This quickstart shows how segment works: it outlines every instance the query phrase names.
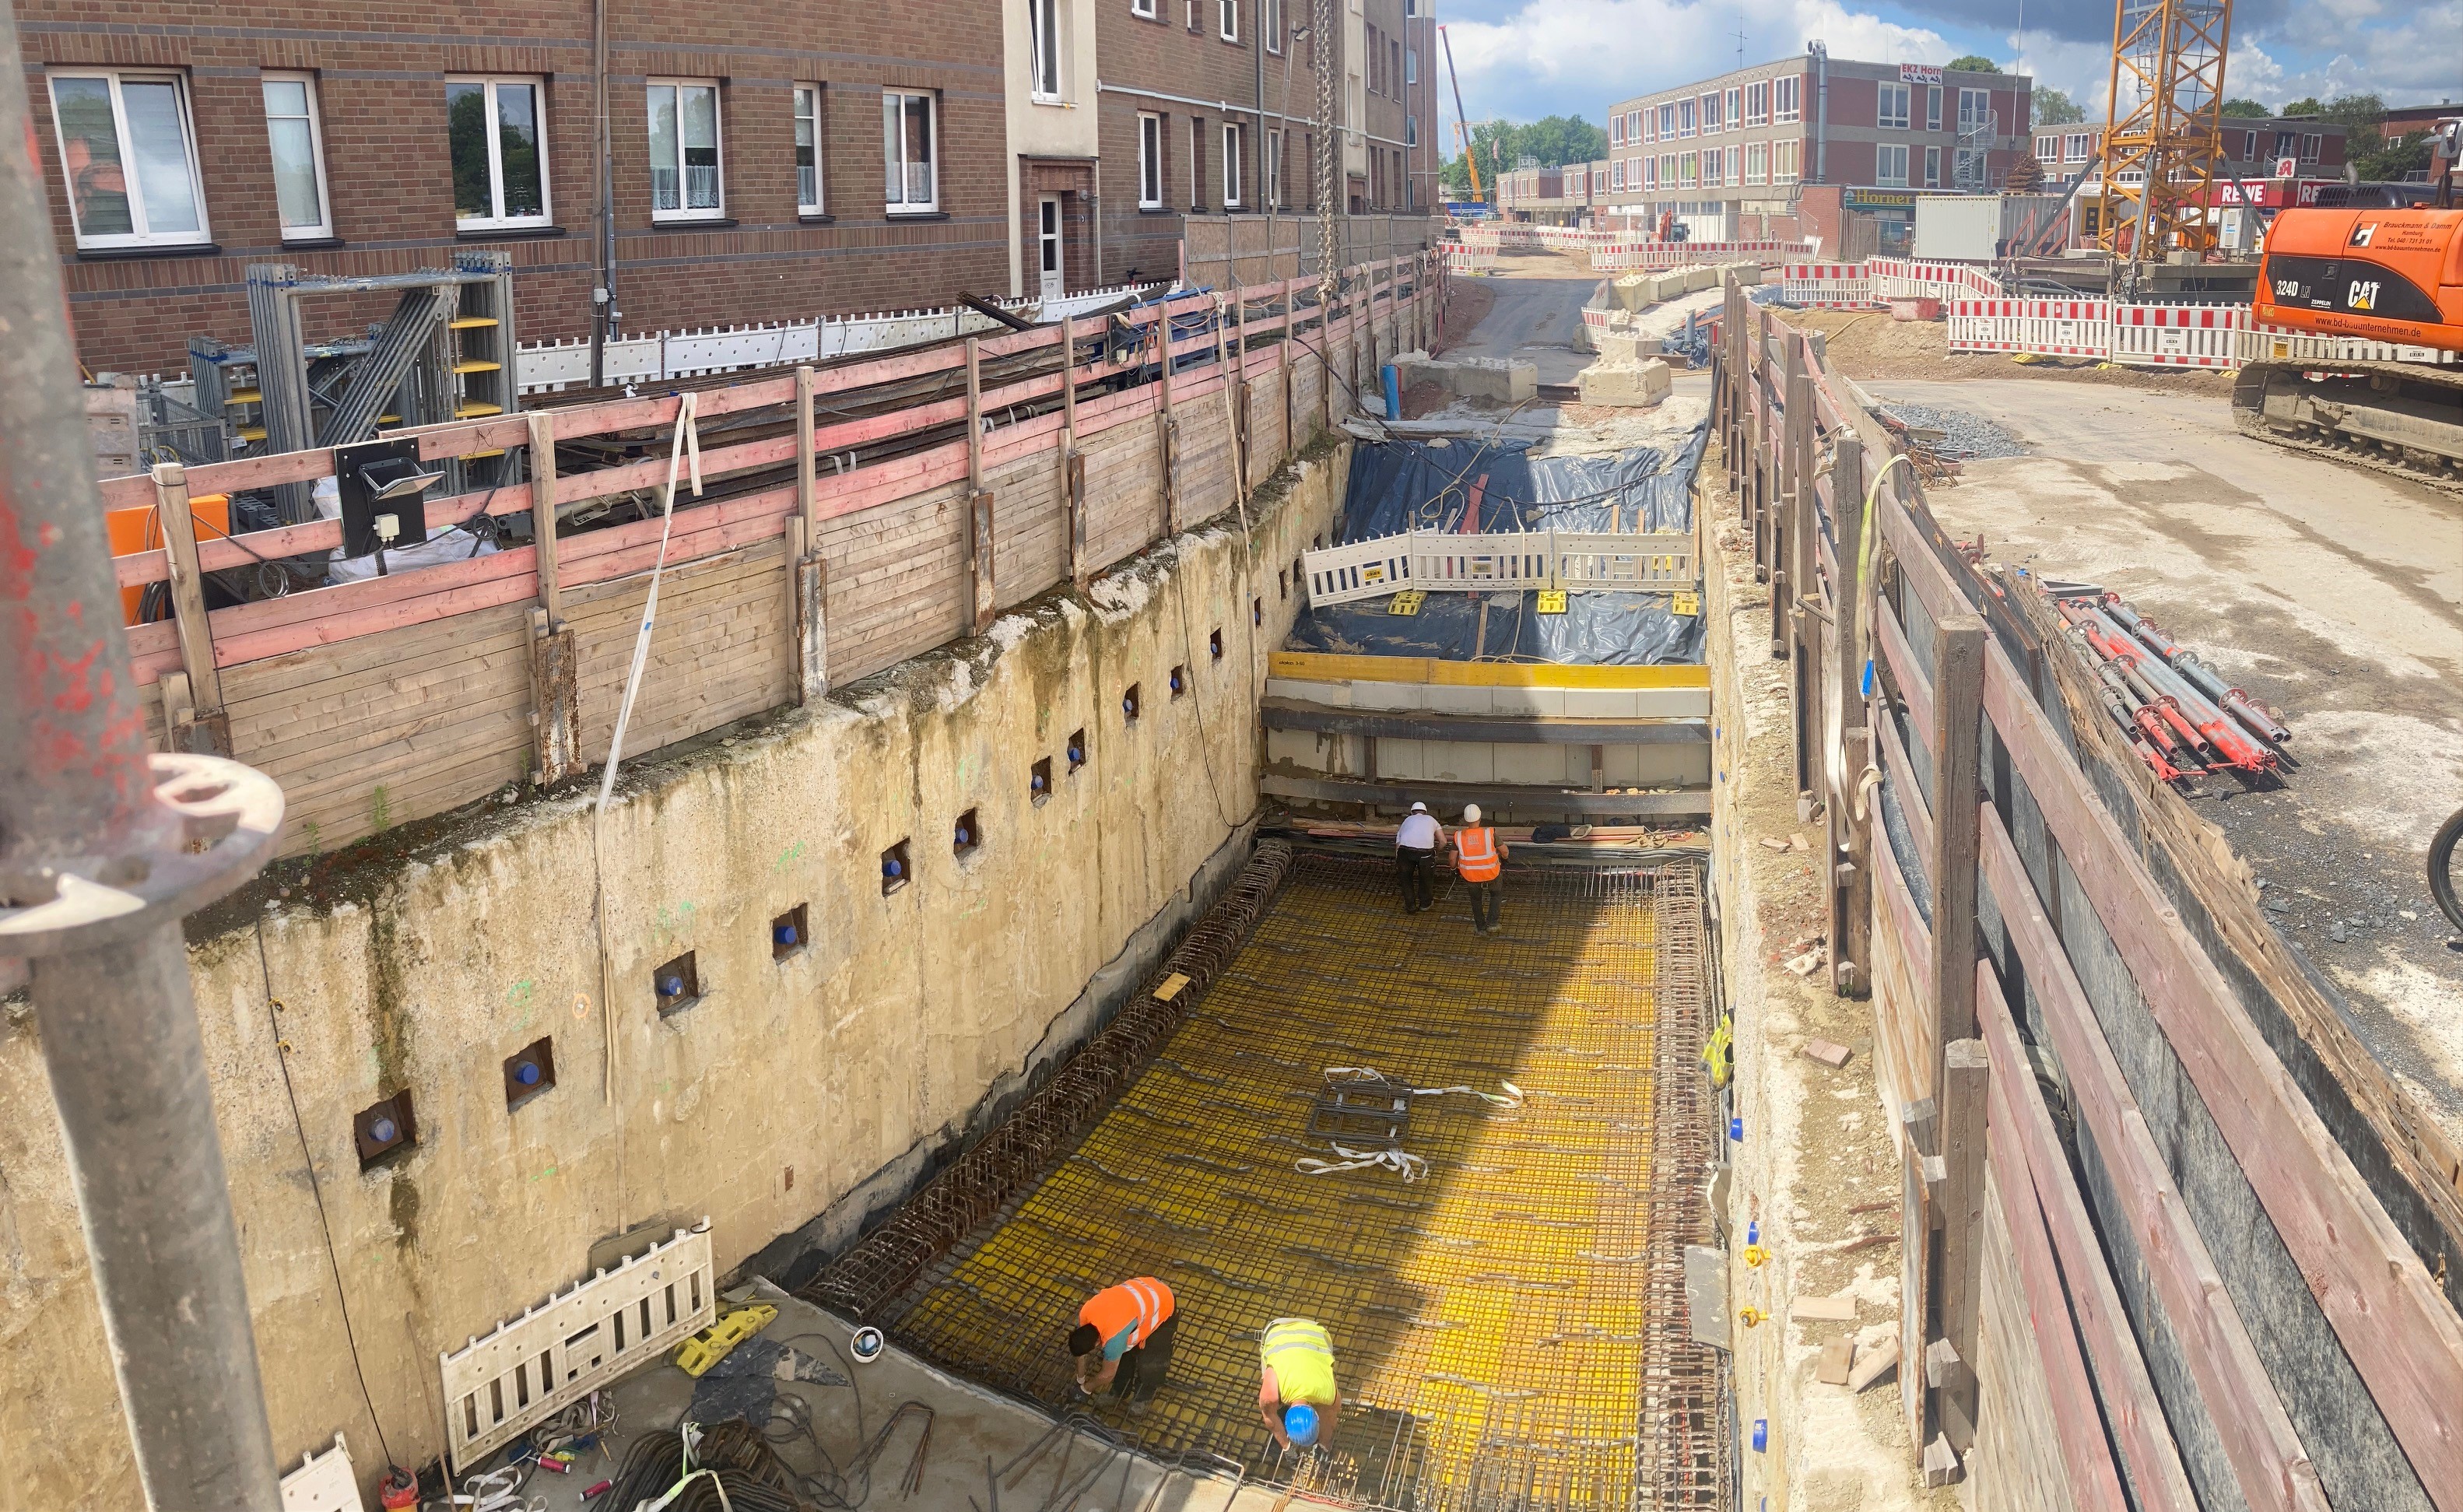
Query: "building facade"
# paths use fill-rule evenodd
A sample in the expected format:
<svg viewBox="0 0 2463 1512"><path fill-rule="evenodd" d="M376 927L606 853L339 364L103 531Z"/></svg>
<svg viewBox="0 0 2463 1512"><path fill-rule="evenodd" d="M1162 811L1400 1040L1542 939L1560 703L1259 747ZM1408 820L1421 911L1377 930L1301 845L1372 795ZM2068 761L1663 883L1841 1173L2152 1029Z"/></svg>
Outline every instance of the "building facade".
<svg viewBox="0 0 2463 1512"><path fill-rule="evenodd" d="M2309 117L2275 118L2225 118L2220 134L2224 154L2215 174L2222 179L2342 178L2347 158L2348 131L2344 125ZM2091 170L2101 157L2104 129L2088 121L2038 129L2033 135L2033 152L2044 173L2046 189L2063 190L2085 175L2090 187L2097 182Z"/></svg>
<svg viewBox="0 0 2463 1512"><path fill-rule="evenodd" d="M1696 239L1729 239L1785 231L1820 235L1804 186L1836 186L1840 194L1810 196L1811 202L1901 229L1909 223L1918 192L1994 190L2030 145L2028 77L1951 71L1930 65L1864 63L1831 58L1817 42L1806 53L1620 101L1609 119L1609 209L1657 224L1673 217Z"/></svg>

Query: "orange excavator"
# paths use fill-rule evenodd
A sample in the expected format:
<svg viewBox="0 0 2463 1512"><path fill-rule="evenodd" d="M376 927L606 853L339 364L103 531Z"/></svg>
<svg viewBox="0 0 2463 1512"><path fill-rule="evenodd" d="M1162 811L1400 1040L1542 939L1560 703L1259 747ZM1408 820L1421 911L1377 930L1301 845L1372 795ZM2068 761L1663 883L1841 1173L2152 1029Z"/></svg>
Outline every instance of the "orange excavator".
<svg viewBox="0 0 2463 1512"><path fill-rule="evenodd" d="M2463 117L2438 123L2430 178L2437 186L2431 206L2401 208L2288 208L2278 213L2268 231L2252 314L2256 326L2427 349L2430 361L2328 359L2291 349L2243 364L2236 377L2233 403L2240 429L2278 444L2320 450L2463 493L2463 210L2452 208Z"/></svg>

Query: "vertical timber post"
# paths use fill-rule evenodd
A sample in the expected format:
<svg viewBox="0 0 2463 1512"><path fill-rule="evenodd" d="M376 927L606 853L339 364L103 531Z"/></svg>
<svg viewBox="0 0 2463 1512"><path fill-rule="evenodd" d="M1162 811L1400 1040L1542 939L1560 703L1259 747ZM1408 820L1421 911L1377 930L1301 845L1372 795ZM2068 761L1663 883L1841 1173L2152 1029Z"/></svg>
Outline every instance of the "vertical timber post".
<svg viewBox="0 0 2463 1512"><path fill-rule="evenodd" d="M1278 391L1283 408L1283 433L1282 453L1286 458L1297 453L1301 444L1298 429L1298 415L1295 391L1295 366L1290 358L1297 339L1294 295L1297 279L1281 281L1282 339L1277 344Z"/></svg>
<svg viewBox="0 0 2463 1512"><path fill-rule="evenodd" d="M163 534L170 573L169 589L182 662L193 712L185 742L175 737L173 747L204 755L232 756L228 715L225 711L209 621L202 591L202 574L189 490L182 464L159 463L153 469L158 520ZM166 732L171 728L166 709Z"/></svg>
<svg viewBox="0 0 2463 1512"><path fill-rule="evenodd" d="M1983 1048L1975 1039L1977 858L1980 813L1981 707L1987 628L1980 617L1962 609L1944 616L1936 625L1933 648L1933 853L1928 860L1933 896L1931 966L1939 1063L1930 1069L1941 1112L1940 1235L1933 1261L1938 1332L1926 1340L1926 1382L1936 1391L1934 1420L1952 1451L1963 1456L1973 1442L1976 1412L1973 1365L1977 1346L1987 1076Z"/></svg>
<svg viewBox="0 0 2463 1512"><path fill-rule="evenodd" d="M1831 656L1820 678L1825 724L1830 711L1838 712L1842 748L1835 760L1826 750L1821 758L1829 842L1829 931L1835 989L1842 996L1853 994L1865 971L1869 919L1859 918L1855 905L1864 868L1863 840L1853 817L1857 782L1864 763L1850 732L1861 729L1863 651L1858 642L1856 615L1864 476L1862 443L1844 428L1836 438L1832 479L1833 535L1837 558L1831 594ZM1809 533L1799 549L1818 560L1818 538Z"/></svg>
<svg viewBox="0 0 2463 1512"><path fill-rule="evenodd" d="M1062 381L1062 427L1060 446L1061 487L1066 512L1067 567L1073 586L1083 589L1089 578L1085 488L1085 459L1077 447L1077 353L1074 318L1064 315L1061 321Z"/></svg>
<svg viewBox="0 0 2463 1512"><path fill-rule="evenodd" d="M577 635L561 617L556 551L556 496L558 485L555 411L532 410L526 416L538 600L530 612L530 673L534 758L532 781L538 787L552 786L578 773L585 764L580 756Z"/></svg>
<svg viewBox="0 0 2463 1512"><path fill-rule="evenodd" d="M789 567L796 616L792 625L797 638L797 701L806 703L826 693L828 688L825 570L819 533L815 448L815 370L807 364L796 368L796 404L798 528L791 537Z"/></svg>
<svg viewBox="0 0 2463 1512"><path fill-rule="evenodd" d="M1158 380L1161 405L1157 412L1157 445L1165 501L1164 535L1170 535L1181 529L1181 510L1177 475L1176 418L1173 411L1170 302L1166 299L1158 309L1154 324L1159 349Z"/></svg>
<svg viewBox="0 0 2463 1512"><path fill-rule="evenodd" d="M983 421L981 399L980 338L969 337L965 347L965 362L968 429L968 496L969 623L971 633L980 634L989 629L995 616L997 601L994 575L992 493L983 486Z"/></svg>

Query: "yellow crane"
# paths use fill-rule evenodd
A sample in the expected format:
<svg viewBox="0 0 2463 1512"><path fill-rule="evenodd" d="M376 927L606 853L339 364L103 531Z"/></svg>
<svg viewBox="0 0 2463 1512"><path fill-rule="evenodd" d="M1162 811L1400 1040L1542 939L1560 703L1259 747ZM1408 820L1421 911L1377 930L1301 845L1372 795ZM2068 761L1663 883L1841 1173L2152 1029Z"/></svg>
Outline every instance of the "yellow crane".
<svg viewBox="0 0 2463 1512"><path fill-rule="evenodd" d="M1458 140L1470 176L1474 199L1484 200L1486 196L1477 171L1467 117L1464 113L1458 77L1450 51L1450 44L1445 25L1437 28L1444 49L1457 108L1457 128Z"/></svg>
<svg viewBox="0 0 2463 1512"><path fill-rule="evenodd" d="M2216 245L2212 180L2221 156L2220 118L2231 21L2232 0L2116 0L2115 27L2096 230L2102 246L2135 268L2180 250L2203 255Z"/></svg>

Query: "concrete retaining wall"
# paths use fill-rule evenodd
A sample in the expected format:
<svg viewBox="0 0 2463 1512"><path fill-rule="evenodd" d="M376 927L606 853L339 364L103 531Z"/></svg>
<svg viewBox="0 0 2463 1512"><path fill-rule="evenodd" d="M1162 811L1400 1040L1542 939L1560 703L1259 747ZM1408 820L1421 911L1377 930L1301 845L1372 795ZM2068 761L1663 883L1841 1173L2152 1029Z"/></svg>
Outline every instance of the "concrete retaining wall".
<svg viewBox="0 0 2463 1512"><path fill-rule="evenodd" d="M344 1333L345 1312L390 1453L416 1464L438 1450L436 1356L584 1276L588 1250L628 1230L710 1219L722 1270L756 1255L792 1268L845 1238L1098 1020L1239 859L1255 789L1254 696L1299 601L1277 593L1275 573L1332 522L1348 456L1340 449L1303 471L1287 494L1251 501L1252 538L1227 515L1125 563L1082 594L1049 594L968 639L797 709L752 719L634 766L599 835L580 797L510 806L405 844L338 858L283 895L250 894L190 923L195 990L242 1237L276 1453L288 1464L343 1431L371 1481L381 1457ZM0 1506L65 1511L142 1505L39 1050L40 1025L21 997L0 1011ZM405 1156L362 1172L352 1138L355 1112L408 1087L419 1141ZM552 1038L557 1085L508 1112L502 1062L539 1038ZM653 971L691 951L702 996L663 1018ZM801 905L809 943L774 960L771 920ZM907 843L912 880L883 895L882 851ZM952 825L971 809L981 845L955 855ZM1054 793L1032 800L1031 764L1051 759ZM1069 773L1065 745L1082 728L1088 763ZM1189 668L1189 692L1169 693L1173 667Z"/></svg>

